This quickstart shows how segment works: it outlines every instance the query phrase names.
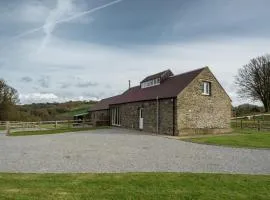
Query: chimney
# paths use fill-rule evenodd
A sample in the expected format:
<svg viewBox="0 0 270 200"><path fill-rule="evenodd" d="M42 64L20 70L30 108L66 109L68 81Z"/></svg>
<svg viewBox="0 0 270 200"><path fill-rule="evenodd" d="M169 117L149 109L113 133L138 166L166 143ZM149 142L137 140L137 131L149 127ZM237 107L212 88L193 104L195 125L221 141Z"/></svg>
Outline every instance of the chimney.
<svg viewBox="0 0 270 200"><path fill-rule="evenodd" d="M129 90L131 87L131 81L129 79Z"/></svg>

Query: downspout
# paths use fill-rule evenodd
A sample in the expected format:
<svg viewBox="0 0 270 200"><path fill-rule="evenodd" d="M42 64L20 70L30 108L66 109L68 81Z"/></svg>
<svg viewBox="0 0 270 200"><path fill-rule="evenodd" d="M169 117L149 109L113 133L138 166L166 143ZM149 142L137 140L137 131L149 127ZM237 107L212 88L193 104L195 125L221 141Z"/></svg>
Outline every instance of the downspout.
<svg viewBox="0 0 270 200"><path fill-rule="evenodd" d="M156 97L157 103L156 101L157 105L156 116L156 131L158 135L159 131L159 97L158 96Z"/></svg>
<svg viewBox="0 0 270 200"><path fill-rule="evenodd" d="M112 111L110 105L109 108L108 112L109 120L109 126L112 126Z"/></svg>
<svg viewBox="0 0 270 200"><path fill-rule="evenodd" d="M110 106L108 110L109 111L107 111L109 123L109 126L111 126L111 115Z"/></svg>
<svg viewBox="0 0 270 200"><path fill-rule="evenodd" d="M175 98L173 98L173 136L175 136Z"/></svg>

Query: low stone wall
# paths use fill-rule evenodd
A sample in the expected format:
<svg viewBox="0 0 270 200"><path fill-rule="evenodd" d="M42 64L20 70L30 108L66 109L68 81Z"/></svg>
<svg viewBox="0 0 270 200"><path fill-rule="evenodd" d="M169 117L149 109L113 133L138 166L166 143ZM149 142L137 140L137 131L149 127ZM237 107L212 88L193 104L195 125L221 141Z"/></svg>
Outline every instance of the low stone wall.
<svg viewBox="0 0 270 200"><path fill-rule="evenodd" d="M180 129L180 134L181 136L186 135L199 135L214 134L214 135L217 134L229 133L233 131L231 128L214 129L202 128L200 129Z"/></svg>
<svg viewBox="0 0 270 200"><path fill-rule="evenodd" d="M99 121L95 121L95 122L94 126L98 127L103 126L110 126L110 121L108 120L101 120Z"/></svg>

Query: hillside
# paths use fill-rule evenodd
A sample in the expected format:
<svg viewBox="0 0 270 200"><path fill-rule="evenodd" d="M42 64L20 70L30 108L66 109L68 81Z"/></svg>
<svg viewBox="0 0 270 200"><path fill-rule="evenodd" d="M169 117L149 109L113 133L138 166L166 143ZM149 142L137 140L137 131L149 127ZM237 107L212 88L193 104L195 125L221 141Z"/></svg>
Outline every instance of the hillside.
<svg viewBox="0 0 270 200"><path fill-rule="evenodd" d="M19 118L21 118L21 121L40 121L55 120L59 120L72 119L74 115L86 112L97 102L93 101L69 101L71 102L59 103L42 103L34 104L36 103L25 105L19 105L17 106Z"/></svg>

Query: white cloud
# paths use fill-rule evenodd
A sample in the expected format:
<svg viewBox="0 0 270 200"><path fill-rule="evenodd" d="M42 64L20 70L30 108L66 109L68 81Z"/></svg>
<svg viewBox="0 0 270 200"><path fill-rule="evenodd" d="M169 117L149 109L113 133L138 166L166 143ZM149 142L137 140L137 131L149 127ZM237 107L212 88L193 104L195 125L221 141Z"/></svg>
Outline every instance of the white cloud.
<svg viewBox="0 0 270 200"><path fill-rule="evenodd" d="M46 18L50 10L47 6L42 3L43 2L31 0L26 3L21 3L19 2L11 7L4 7L0 8L1 13L0 16L0 21L7 21L10 23L16 23L20 22L29 23L43 23Z"/></svg>
<svg viewBox="0 0 270 200"><path fill-rule="evenodd" d="M32 93L28 94L20 94L19 96L21 103L29 103L34 102L38 103L43 102L57 102L55 101L59 100L57 96L55 94L51 93L44 94L42 93Z"/></svg>
<svg viewBox="0 0 270 200"><path fill-rule="evenodd" d="M4 6L0 7L0 22L6 21L10 23L34 23L43 24L46 20L52 19L52 21L55 17L59 20L64 18L61 17L69 17L77 14L85 10L87 7L85 0L49 0L45 1L27 0L28 1L23 1L12 4L9 6ZM79 19L75 19L67 22L72 23L88 23L93 19L87 16L83 16ZM48 18L49 15L49 19Z"/></svg>
<svg viewBox="0 0 270 200"><path fill-rule="evenodd" d="M43 30L45 34L45 37L42 42L40 47L39 48L38 52L42 51L46 46L49 43L51 36L53 32L56 27L57 21L58 21L63 18L65 18L74 12L75 7L74 0L57 0L57 3L56 8L52 9L49 14L47 18L43 27Z"/></svg>
<svg viewBox="0 0 270 200"><path fill-rule="evenodd" d="M74 97L70 98L70 97L57 96L56 94L52 93L31 93L27 94L21 94L19 95L20 101L20 103L25 104L30 104L34 102L37 103L42 103L46 102L50 103L59 102L66 102L71 100L74 101L94 100L100 100L95 97L83 96Z"/></svg>
<svg viewBox="0 0 270 200"><path fill-rule="evenodd" d="M8 25L10 30L0 34L0 42L5 42L22 29L27 30L32 27L40 27L18 35L7 45L0 46L0 75L19 90L21 99L23 103L62 101L76 99L98 99L118 94L128 88L128 80L131 80L132 86L136 85L146 76L170 67L176 74L208 65L231 96L235 105L250 100L238 100L236 93L236 88L233 83L237 70L252 58L269 52L270 39L246 37L250 32L259 31L267 33L264 20L268 14L267 9L268 0L263 0L259 3L251 0L227 1L218 1L210 4L203 1L201 6L197 3L191 4L191 7L180 13L182 17L177 16L175 30L186 33L195 33L200 34L205 31L211 40L195 38L190 42L162 45L128 46L120 48L83 42L83 40L91 40L91 31L86 34L82 35L81 41L66 40L64 37L77 38L68 32L74 27L65 26L66 33L58 33L64 38L57 38L52 34L54 30L56 21L60 20L59 24L64 23L88 23L93 19L88 14L95 12L109 6L122 2L121 0L115 1L102 1L108 4L100 5L101 1L95 2L99 7L88 4L94 2L83 0L57 0L49 0L45 1L27 0L9 4L11 7L0 6L0 22L4 31ZM240 28L244 23L248 23L247 28L255 25L252 30L242 33L243 38L228 35L226 40L211 32L226 30L217 26L228 26L226 31L233 31L232 24ZM44 36L43 28L47 36L44 41L40 53L36 53ZM79 82L86 86L96 82L95 87L75 87ZM20 81L22 77L29 77L33 79L32 83ZM47 77L43 82L38 81L41 77ZM255 12L250 12L250 8L254 8ZM81 31L87 27L79 27ZM104 17L111 16L107 13ZM130 27L124 27L126 31ZM228 15L231 11L233 15ZM42 26L46 21L46 26ZM49 45L45 44L50 41Z"/></svg>
<svg viewBox="0 0 270 200"><path fill-rule="evenodd" d="M41 53L37 55L35 52L38 45L38 40L24 40L19 43L16 48L6 52L5 56L9 59L11 70L16 70L17 74L28 72L27 76L33 77L50 76L50 87L46 88L46 93L57 94L57 98L37 98L36 96L30 95L26 99L25 95L29 94L38 92L19 82L12 85L24 94L22 97L22 102L35 102L48 99L67 100L77 98L103 98L120 93L128 88L128 80L131 80L133 86L137 84L147 75L169 68L173 70L176 74L205 66L209 66L232 98L234 104L249 102L249 100L240 100L237 98L236 91L234 84L234 77L237 73L238 69L248 62L252 58L267 53L270 45L270 40L258 39L254 39L244 40L240 39L219 41L218 43L214 41L198 41L195 43L169 45L142 46L123 48L118 48L60 39L53 38L50 45ZM77 88L73 87L77 80L84 82L98 83L97 87L83 88ZM13 73L6 73L6 77L10 79L14 77ZM62 87L64 83L70 83L72 87ZM72 92L72 94L66 94L67 91ZM94 94L89 96L83 94ZM42 87L37 89L42 91ZM18 59L10 59L15 57Z"/></svg>
<svg viewBox="0 0 270 200"><path fill-rule="evenodd" d="M217 0L213 1L205 0L197 1L195 6L191 3L189 8L179 12L179 14L175 20L174 31L181 33L181 31L198 31L198 34L207 30L207 34L212 35L216 28L219 27L218 31L234 31L240 27L245 27L250 26L249 32L257 31L258 28L262 29L269 28L263 23L263 19L269 18L269 0L261 0L257 1L251 0ZM257 23L253 23L255 19ZM189 32L194 35L194 32Z"/></svg>
<svg viewBox="0 0 270 200"><path fill-rule="evenodd" d="M15 36L14 36L6 42L5 42L3 46L9 45L9 43L12 43L19 39L26 37L38 32L43 29L45 36L37 52L40 53L50 41L52 34L57 24L65 23L74 22L88 23L93 21L93 19L88 16L90 14L122 2L123 0L117 0L101 5L97 7L86 10L80 10L81 6L79 5L85 5L77 2L85 2L77 0L75 5L75 0L57 0L57 3L55 8L50 11L48 17L47 17L44 25L43 26L34 28L23 32ZM4 21L12 21L9 16L8 18L3 20ZM8 10L8 12L7 10L8 15L13 12Z"/></svg>

